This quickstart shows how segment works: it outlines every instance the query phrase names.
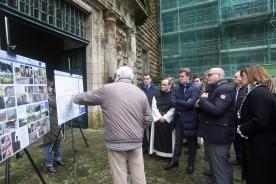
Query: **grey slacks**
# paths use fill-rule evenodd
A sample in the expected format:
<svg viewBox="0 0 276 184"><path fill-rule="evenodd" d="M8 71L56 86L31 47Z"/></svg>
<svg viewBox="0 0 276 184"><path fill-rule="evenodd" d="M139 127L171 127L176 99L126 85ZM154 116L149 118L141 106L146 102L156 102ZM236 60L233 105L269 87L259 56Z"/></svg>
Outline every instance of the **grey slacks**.
<svg viewBox="0 0 276 184"><path fill-rule="evenodd" d="M231 162L229 161L230 155L230 153L231 143L227 144L213 144L209 142L204 142L205 152L206 150L206 155L212 175L212 184L233 184L233 170Z"/></svg>

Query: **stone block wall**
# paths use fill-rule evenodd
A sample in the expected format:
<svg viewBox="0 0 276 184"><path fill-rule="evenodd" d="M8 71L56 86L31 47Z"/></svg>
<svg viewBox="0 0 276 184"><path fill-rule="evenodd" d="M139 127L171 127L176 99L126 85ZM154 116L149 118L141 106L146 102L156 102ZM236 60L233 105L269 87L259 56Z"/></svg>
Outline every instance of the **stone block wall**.
<svg viewBox="0 0 276 184"><path fill-rule="evenodd" d="M154 79L156 77L160 77L162 73L161 70L161 66L160 37L160 8L160 0L150 0L152 14L150 16L142 26L138 26L136 30L137 30L136 40L137 42L137 54L136 65L137 79L138 85L142 80L143 76L142 61L142 54L143 50L146 51L146 64L147 72L149 72L153 75Z"/></svg>

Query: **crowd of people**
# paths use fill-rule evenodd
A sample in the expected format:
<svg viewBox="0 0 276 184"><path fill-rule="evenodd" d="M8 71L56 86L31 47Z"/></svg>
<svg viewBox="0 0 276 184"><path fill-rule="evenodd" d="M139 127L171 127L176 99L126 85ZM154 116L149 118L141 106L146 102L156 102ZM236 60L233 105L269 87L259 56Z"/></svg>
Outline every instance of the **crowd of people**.
<svg viewBox="0 0 276 184"><path fill-rule="evenodd" d="M129 166L133 183L146 184L143 156L147 154L157 160L164 159L167 163L163 169L168 170L178 167L182 151L183 139L186 139L188 147L188 158L186 170L186 174L192 174L196 168L194 167L198 144L198 137L203 138L206 158L209 164L209 171L205 171L204 174L211 177L211 184L233 184L233 166L241 166L243 179L249 184L257 184L262 183L271 184L276 182L276 125L275 121L276 117L276 78L267 74L262 66L252 66L236 72L233 77L234 88L230 86L225 77L225 71L221 68L212 68L205 72L203 77L197 75L192 78L192 71L188 68L184 68L179 71L179 84L175 86L173 75L169 75L161 81L160 88L152 82L152 77L150 73L143 74L143 82L137 87L132 84L133 76L132 69L126 66L119 68L115 74L113 83L109 83L98 89L77 94L72 97L73 103L84 105L101 105L105 122L105 138L108 151L108 158L114 184L127 184L127 163ZM233 143L236 159L230 162L230 151Z"/></svg>

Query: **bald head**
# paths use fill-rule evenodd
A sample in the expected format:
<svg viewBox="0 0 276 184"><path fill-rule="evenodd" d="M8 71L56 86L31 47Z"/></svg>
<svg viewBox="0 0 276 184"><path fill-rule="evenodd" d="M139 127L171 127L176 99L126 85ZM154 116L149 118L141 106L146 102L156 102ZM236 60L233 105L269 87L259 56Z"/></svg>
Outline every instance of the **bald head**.
<svg viewBox="0 0 276 184"><path fill-rule="evenodd" d="M208 71L207 78L208 84L211 84L216 82L221 79L225 78L225 73L223 69L219 68L212 68Z"/></svg>

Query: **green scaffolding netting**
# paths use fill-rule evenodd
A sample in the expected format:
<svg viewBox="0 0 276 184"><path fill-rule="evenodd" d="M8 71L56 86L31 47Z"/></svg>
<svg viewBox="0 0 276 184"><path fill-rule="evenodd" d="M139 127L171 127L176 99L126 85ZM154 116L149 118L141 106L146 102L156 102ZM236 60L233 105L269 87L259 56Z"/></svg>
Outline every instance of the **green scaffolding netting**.
<svg viewBox="0 0 276 184"><path fill-rule="evenodd" d="M191 69L193 75L197 74L202 75L211 68L216 67L224 68L227 79L231 79L235 72L251 65L262 65L268 68L270 74L276 74L276 44L276 40L275 36L276 26L274 15L276 3L274 0L161 0L160 4L161 30L162 66L163 76L171 74L177 78L178 72L181 68L187 67Z"/></svg>

